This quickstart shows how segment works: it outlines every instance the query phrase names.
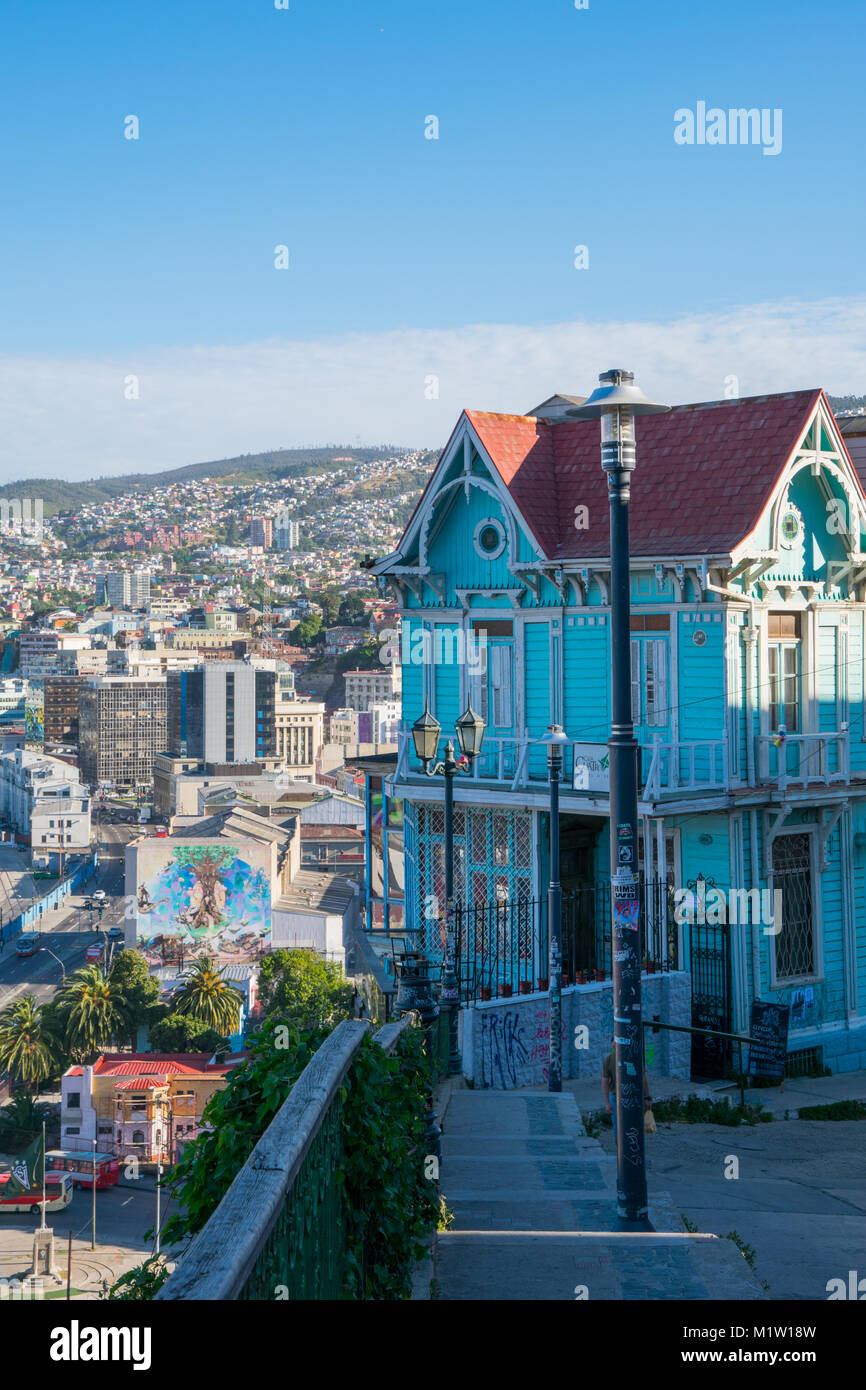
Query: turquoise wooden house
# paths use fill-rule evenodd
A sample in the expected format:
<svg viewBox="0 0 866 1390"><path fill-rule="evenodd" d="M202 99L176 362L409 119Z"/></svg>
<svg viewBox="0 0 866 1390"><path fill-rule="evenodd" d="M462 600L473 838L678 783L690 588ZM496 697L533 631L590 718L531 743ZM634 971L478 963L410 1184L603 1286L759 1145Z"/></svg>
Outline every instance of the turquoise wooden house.
<svg viewBox="0 0 866 1390"><path fill-rule="evenodd" d="M866 1065L866 642L866 497L822 390L687 405L639 421L631 506L633 714L641 750L640 819L647 969L690 972L695 1021L747 1032L753 998L789 1004L791 1064L846 1070ZM442 745L469 702L487 724L482 755L457 783L455 838L462 982L467 999L536 987L545 973L549 827L544 731L559 722L568 736L561 806L561 876L566 907L565 968L574 978L601 978L609 966L607 886L610 872L606 749L610 712L608 507L596 423L570 420L564 412L581 398L554 396L527 416L463 412L396 551L373 567L398 593L402 616L403 733L392 793L404 799L407 923L434 953L442 948L444 829L442 780L423 776L408 731L427 706L442 726Z"/></svg>

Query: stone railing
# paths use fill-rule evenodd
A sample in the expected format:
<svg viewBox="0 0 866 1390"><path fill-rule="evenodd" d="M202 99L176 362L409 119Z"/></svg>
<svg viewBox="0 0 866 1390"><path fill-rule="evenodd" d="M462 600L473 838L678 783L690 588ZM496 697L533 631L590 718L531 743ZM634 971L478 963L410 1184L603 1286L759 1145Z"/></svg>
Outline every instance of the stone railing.
<svg viewBox="0 0 866 1390"><path fill-rule="evenodd" d="M370 1024L367 1020L343 1021L318 1049L217 1207L156 1297L161 1300L335 1300L344 1296L345 1223L342 1218L342 1184L336 1180L343 1158L343 1107L340 1093ZM410 1013L378 1030L374 1038L390 1055L415 1016Z"/></svg>

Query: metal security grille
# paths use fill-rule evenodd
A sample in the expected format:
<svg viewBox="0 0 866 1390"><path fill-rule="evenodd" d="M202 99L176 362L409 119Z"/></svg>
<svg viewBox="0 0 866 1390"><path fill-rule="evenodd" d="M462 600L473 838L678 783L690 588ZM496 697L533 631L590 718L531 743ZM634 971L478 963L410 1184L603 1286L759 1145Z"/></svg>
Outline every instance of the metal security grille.
<svg viewBox="0 0 866 1390"><path fill-rule="evenodd" d="M781 931L775 939L775 963L777 980L786 980L812 976L815 972L815 951L812 904L812 880L810 838L808 834L779 835L773 842L773 884L782 894Z"/></svg>
<svg viewBox="0 0 866 1390"><path fill-rule="evenodd" d="M477 927L483 953L509 947L524 957L532 953L534 932L532 913L518 910L518 904L529 902L532 892L532 827L529 813L477 808L455 808L454 833L454 877L455 903L470 909L485 909ZM435 954L445 952L445 907L444 810L439 806L417 806L417 861L418 925L423 930L424 948ZM461 913L457 921L459 954L465 959L474 948L467 938L467 916Z"/></svg>

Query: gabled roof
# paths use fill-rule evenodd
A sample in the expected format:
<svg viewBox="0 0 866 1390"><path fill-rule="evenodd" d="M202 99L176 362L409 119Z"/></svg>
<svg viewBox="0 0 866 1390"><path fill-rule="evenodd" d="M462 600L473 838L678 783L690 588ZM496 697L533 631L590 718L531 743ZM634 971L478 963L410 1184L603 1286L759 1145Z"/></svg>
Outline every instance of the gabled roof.
<svg viewBox="0 0 866 1390"><path fill-rule="evenodd" d="M637 467L632 479L630 519L632 555L721 555L729 552L754 528L823 391L813 390L678 406L668 413L641 417L636 421ZM553 423L534 417L466 411L466 416L522 515L550 559L597 558L609 556L609 521L606 479L600 465L599 426L596 420ZM574 512L580 503L588 508L588 529L574 530Z"/></svg>

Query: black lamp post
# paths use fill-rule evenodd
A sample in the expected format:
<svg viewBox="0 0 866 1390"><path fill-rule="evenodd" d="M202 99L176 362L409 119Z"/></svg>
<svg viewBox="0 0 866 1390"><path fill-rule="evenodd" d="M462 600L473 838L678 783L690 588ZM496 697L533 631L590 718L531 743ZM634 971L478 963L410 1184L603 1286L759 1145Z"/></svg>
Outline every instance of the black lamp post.
<svg viewBox="0 0 866 1390"><path fill-rule="evenodd" d="M459 1075L463 1067L458 1042L459 989L456 971L456 944L454 928L454 854L453 837L454 801L453 782L458 773L471 774L472 763L481 750L485 727L483 720L473 711L470 704L455 725L462 758L455 761L453 740L446 742L444 761L435 763L441 727L427 708L411 729L417 758L422 762L426 776L445 775L445 870L446 926L445 961L441 998L449 1009L449 1076Z"/></svg>
<svg viewBox="0 0 866 1390"><path fill-rule="evenodd" d="M561 725L554 724L549 727L544 740L547 746L547 757L550 791L550 857L548 902L549 932L549 1068L548 1089L552 1092L562 1092L562 1003L561 999L562 975L562 900L560 875L559 795L563 763L563 746L569 742Z"/></svg>
<svg viewBox="0 0 866 1390"><path fill-rule="evenodd" d="M629 526L630 475L636 462L634 416L668 411L669 407L653 403L633 384L633 373L614 368L600 375L600 385L583 405L567 412L572 418L601 418L601 463L607 475L610 513L612 722L609 744L613 1011L616 1066L617 1166L618 1215L622 1221L647 1228L647 1195L644 1148L644 1097L641 1007L641 932L638 872L638 745L635 739L631 702Z"/></svg>

